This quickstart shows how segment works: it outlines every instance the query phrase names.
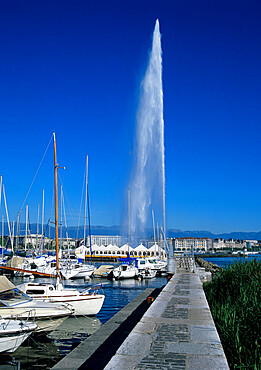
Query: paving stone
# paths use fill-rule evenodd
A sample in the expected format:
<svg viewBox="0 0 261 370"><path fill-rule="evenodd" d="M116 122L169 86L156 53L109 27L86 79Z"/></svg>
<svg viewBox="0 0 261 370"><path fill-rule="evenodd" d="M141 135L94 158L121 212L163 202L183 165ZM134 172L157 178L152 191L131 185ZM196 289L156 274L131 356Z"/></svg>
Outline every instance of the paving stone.
<svg viewBox="0 0 261 370"><path fill-rule="evenodd" d="M221 345L214 345L210 343L187 343L183 342L176 343L172 342L168 342L167 344L166 342L166 351L169 352L177 354L177 353L181 354L185 354L206 355L212 355L216 356L217 355L222 356L223 354L223 349Z"/></svg>
<svg viewBox="0 0 261 370"><path fill-rule="evenodd" d="M143 334L131 332L130 334L123 343L120 347L117 352L117 354L122 355L132 356L133 355L137 355L137 356L145 354L147 355L147 351L148 351L152 342L152 336L148 334Z"/></svg>
<svg viewBox="0 0 261 370"><path fill-rule="evenodd" d="M108 363L104 369L105 370L130 370L134 369L137 364L137 356L133 355L134 356L128 356L124 355L124 356L117 354L116 355L112 357L111 361Z"/></svg>
<svg viewBox="0 0 261 370"><path fill-rule="evenodd" d="M155 329L156 324L155 323L147 322L148 323L140 321L135 327L132 332L146 334L151 334Z"/></svg>
<svg viewBox="0 0 261 370"><path fill-rule="evenodd" d="M190 338L192 342L203 343L205 343L220 344L220 340L216 329L214 326L205 326L207 325L201 326L196 326L192 325L190 329Z"/></svg>
<svg viewBox="0 0 261 370"><path fill-rule="evenodd" d="M229 367L226 360L225 356L209 356L195 355L191 355L193 356L188 356L187 363L188 369L199 370L229 370Z"/></svg>
<svg viewBox="0 0 261 370"><path fill-rule="evenodd" d="M145 317L153 317L153 316L157 317L161 316L165 309L167 305L167 303L168 302L164 301L159 302L158 299L156 299L145 313L144 316Z"/></svg>
<svg viewBox="0 0 261 370"><path fill-rule="evenodd" d="M179 319L179 318L188 319L189 315L189 311L188 308L178 308L170 307L168 306L162 315L162 317L167 317Z"/></svg>

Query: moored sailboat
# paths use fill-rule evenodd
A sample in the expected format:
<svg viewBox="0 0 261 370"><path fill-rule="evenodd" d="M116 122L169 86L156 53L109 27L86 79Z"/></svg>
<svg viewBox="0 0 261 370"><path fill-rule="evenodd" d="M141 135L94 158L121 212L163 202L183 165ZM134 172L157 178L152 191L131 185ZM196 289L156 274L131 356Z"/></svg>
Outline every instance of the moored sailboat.
<svg viewBox="0 0 261 370"><path fill-rule="evenodd" d="M11 319L7 320L0 318L0 353L13 353L28 337L31 333L37 329L37 325L35 323L26 321L16 320Z"/></svg>
<svg viewBox="0 0 261 370"><path fill-rule="evenodd" d="M55 179L55 229L56 251L56 263L57 277L56 286L47 283L37 284L29 283L20 285L20 288L29 295L38 301L54 303L67 303L74 311L74 315L96 315L102 307L105 298L105 294L98 294L96 289L89 288L83 292L80 292L76 289L65 289L60 282L59 252L58 239L58 205L57 182L57 175L56 146L55 133L53 134L54 142L54 157Z"/></svg>
<svg viewBox="0 0 261 370"><path fill-rule="evenodd" d="M70 307L61 303L53 305L49 303L36 301L22 291L6 278L6 276L0 276L0 316L4 319L10 319L17 318L24 320L35 321L38 327L37 332L48 332L57 328L66 318L72 314L74 310Z"/></svg>

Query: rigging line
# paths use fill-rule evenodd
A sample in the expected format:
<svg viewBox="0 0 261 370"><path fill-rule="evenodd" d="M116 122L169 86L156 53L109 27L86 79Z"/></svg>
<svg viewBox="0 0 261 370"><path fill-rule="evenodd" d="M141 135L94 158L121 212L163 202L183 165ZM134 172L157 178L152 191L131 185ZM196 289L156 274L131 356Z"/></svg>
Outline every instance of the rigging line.
<svg viewBox="0 0 261 370"><path fill-rule="evenodd" d="M13 239L10 226L9 217L7 206L7 204L5 190L4 183L3 186L3 193L5 205L6 214L8 226L9 234L10 241L12 249L13 252Z"/></svg>
<svg viewBox="0 0 261 370"><path fill-rule="evenodd" d="M63 198L66 197L66 200L68 204L70 212L71 212L71 216L73 219L73 221L76 225L76 221L73 210L69 197L65 189L64 190L64 186L61 176L59 175L59 171L58 174L58 176L62 186L63 186Z"/></svg>
<svg viewBox="0 0 261 370"><path fill-rule="evenodd" d="M85 181L85 177L86 175L84 171L84 174L83 182L82 191L81 198L80 207L78 220L77 231L77 238L78 240L78 235L80 226L80 222L81 212L83 200L84 189Z"/></svg>
<svg viewBox="0 0 261 370"><path fill-rule="evenodd" d="M38 249L38 252L40 252L42 247L43 247L44 241L45 236L48 225L49 225L50 219L49 219L46 225L46 227L47 228L43 229L43 232L40 245Z"/></svg>
<svg viewBox="0 0 261 370"><path fill-rule="evenodd" d="M25 203L31 189L36 177L38 173L45 156L51 142L53 138L53 135L52 135L48 144L45 151L43 156L41 160L34 176L30 186L23 202L20 208L19 212L21 212L22 209Z"/></svg>
<svg viewBox="0 0 261 370"><path fill-rule="evenodd" d="M62 204L62 206L64 214L64 220L66 233L67 241L67 245L68 243L68 231L66 217L65 206L64 197L64 193L61 200Z"/></svg>
<svg viewBox="0 0 261 370"><path fill-rule="evenodd" d="M91 261L92 264L92 251L91 236L91 227L90 212L90 208L89 193L89 188L87 184L87 197L88 209L88 213L89 227L89 231L90 245Z"/></svg>

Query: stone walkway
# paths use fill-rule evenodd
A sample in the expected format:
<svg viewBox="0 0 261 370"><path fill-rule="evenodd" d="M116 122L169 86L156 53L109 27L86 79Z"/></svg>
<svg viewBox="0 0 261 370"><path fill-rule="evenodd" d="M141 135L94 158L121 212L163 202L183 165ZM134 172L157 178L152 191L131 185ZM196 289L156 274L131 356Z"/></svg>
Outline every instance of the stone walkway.
<svg viewBox="0 0 261 370"><path fill-rule="evenodd" d="M159 369L169 370L178 369L208 370L229 369L219 337L215 327L203 289L198 274L185 272L175 274L146 312L141 319L116 352L105 368L106 370Z"/></svg>

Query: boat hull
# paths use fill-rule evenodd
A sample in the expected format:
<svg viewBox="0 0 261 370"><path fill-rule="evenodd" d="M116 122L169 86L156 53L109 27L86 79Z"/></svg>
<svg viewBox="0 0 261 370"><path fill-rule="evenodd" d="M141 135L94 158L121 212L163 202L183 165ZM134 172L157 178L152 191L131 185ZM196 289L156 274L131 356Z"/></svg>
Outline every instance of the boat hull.
<svg viewBox="0 0 261 370"><path fill-rule="evenodd" d="M23 324L22 322L15 320L1 320L0 337L0 353L13 353L28 337L33 331L37 329L37 325L34 323L27 322Z"/></svg>
<svg viewBox="0 0 261 370"><path fill-rule="evenodd" d="M95 268L85 268L81 267L83 268L71 269L66 269L66 268L61 270L61 275L62 275L64 279L75 279L89 277L92 275L95 270Z"/></svg>
<svg viewBox="0 0 261 370"><path fill-rule="evenodd" d="M32 307L21 307L18 306L14 307L0 307L0 316L4 319L10 319L17 318L23 320L27 320L32 321L36 323L38 327L35 332L49 332L56 329L67 317L71 315L73 311L69 308L64 307L60 309L55 309L55 307L47 311L46 308Z"/></svg>
<svg viewBox="0 0 261 370"><path fill-rule="evenodd" d="M19 290L20 289L36 301L39 302L47 303L50 305L55 304L59 304L67 307L72 310L74 316L89 316L96 315L100 310L103 304L105 298L105 294L98 294L95 290L90 293L89 289L81 293L76 289L67 289L63 288L62 284L57 284L56 288L51 284L26 283L19 286Z"/></svg>
<svg viewBox="0 0 261 370"><path fill-rule="evenodd" d="M138 273L138 271L136 270L132 270L124 271L116 269L114 269L113 272L113 277L118 280L121 279L126 279L135 278Z"/></svg>
<svg viewBox="0 0 261 370"><path fill-rule="evenodd" d="M59 303L66 304L74 310L74 316L92 316L98 314L101 309L104 302L105 296L103 295L98 294L94 295L71 295L55 296L47 298L41 297L34 295L30 296L38 301L46 302Z"/></svg>

